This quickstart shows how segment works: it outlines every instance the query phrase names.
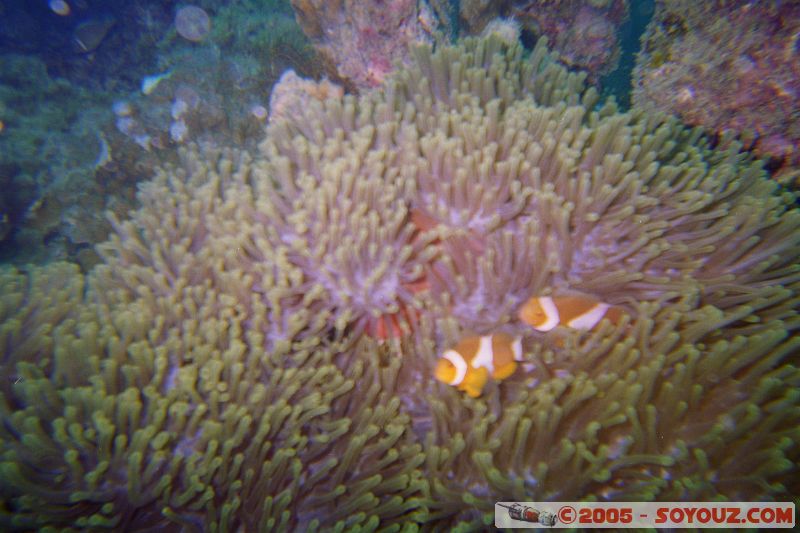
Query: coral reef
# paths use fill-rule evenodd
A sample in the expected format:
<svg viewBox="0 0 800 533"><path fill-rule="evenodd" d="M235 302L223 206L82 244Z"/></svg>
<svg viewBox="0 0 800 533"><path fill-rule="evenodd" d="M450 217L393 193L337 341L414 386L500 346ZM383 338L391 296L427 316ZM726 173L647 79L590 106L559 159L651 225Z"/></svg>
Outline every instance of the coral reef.
<svg viewBox="0 0 800 533"><path fill-rule="evenodd" d="M293 69L303 76L321 77L323 69L313 47L295 20L293 11L288 0L240 0L234 3L221 2L214 15L212 32L209 39L211 43L222 50L222 57L233 66L229 75L236 84L248 86L252 94L268 94L270 88L287 69ZM164 40L165 51L172 46L173 42ZM166 59L161 62L162 67L168 67ZM176 60L182 60L179 53Z"/></svg>
<svg viewBox="0 0 800 533"><path fill-rule="evenodd" d="M83 258L90 265L94 260L90 247L106 238L109 227L102 216L102 212L119 204L125 205L123 196L111 199L105 195L115 190L115 181L94 180L97 164L104 142L97 125L108 119L110 112L101 109L110 102L63 80L50 77L41 61L29 56L5 55L0 58L0 116L4 126L0 135L0 171L3 193L0 197L0 216L5 226L0 239L0 257L20 262Z"/></svg>
<svg viewBox="0 0 800 533"><path fill-rule="evenodd" d="M592 82L596 83L601 77L617 68L620 56L620 47L617 33L619 28L629 17L629 2L625 0L613 0L606 2L595 2L584 0L571 0L555 2L537 0L512 2L510 13L523 27L537 36L546 36L560 61L569 66L587 71Z"/></svg>
<svg viewBox="0 0 800 533"><path fill-rule="evenodd" d="M529 56L494 37L453 47L416 47L411 65L390 78L384 92L309 101L305 108L272 122L258 152L188 145L175 165L165 165L139 192L140 207L126 221L113 218L112 238L98 249L104 261L86 276L67 264L0 273L0 442L0 525L7 530L80 527L102 530L402 529L480 529L490 523L496 500L587 499L647 500L786 499L797 495L800 413L797 329L800 325L800 212L735 141L713 150L700 133L663 116L619 112L612 102L597 106L597 93L552 60L541 41ZM523 367L503 382L489 383L480 399L471 399L432 376L438 354L471 330L523 335ZM530 295L581 292L626 309L628 318L590 330L539 333L516 321L515 311ZM398 326L397 336L373 335L387 321Z"/></svg>
<svg viewBox="0 0 800 533"><path fill-rule="evenodd" d="M674 113L688 124L699 125L717 134L732 130L754 145L755 152L764 157L772 157L780 179L787 181L797 180L800 161L800 127L796 118L800 110L800 68L798 40L800 36L800 5L794 2L780 1L764 3L744 2L706 2L676 1L672 2L656 2L656 12L645 36L634 74L634 105L649 110L657 109Z"/></svg>
<svg viewBox="0 0 800 533"><path fill-rule="evenodd" d="M307 35L330 66L332 76L338 76L357 90L374 87L382 83L387 74L393 70L395 62L409 63L409 45L433 40L431 25L435 23L436 18L426 3L413 0L393 0L386 2L361 2L353 0L341 0L333 2L322 0L292 0L298 21Z"/></svg>
<svg viewBox="0 0 800 533"><path fill-rule="evenodd" d="M504 15L509 7L509 1L477 0L462 0L458 2L460 28L463 33L469 35L475 35L480 34L489 23L493 20Z"/></svg>
<svg viewBox="0 0 800 533"><path fill-rule="evenodd" d="M463 35L487 35L493 32L498 32L509 40L521 31L533 36L534 40L546 36L554 53L563 64L586 71L591 82L595 84L605 75L617 68L620 56L619 29L629 16L629 2L625 0L616 0L597 2L585 0L567 0L555 2L544 0L506 0L500 1L471 0L459 2L459 19Z"/></svg>
<svg viewBox="0 0 800 533"><path fill-rule="evenodd" d="M295 115L301 115L303 110L309 103L311 99L324 100L328 98L341 98L344 93L343 88L326 80L319 82L302 78L292 70L287 70L274 86L270 97L269 112L269 120L273 121L279 118L285 119Z"/></svg>
<svg viewBox="0 0 800 533"><path fill-rule="evenodd" d="M321 69L314 60L314 50L294 20L289 1L240 0L234 3L204 2L214 18L213 30L203 36L202 42L189 42L178 33L175 2L81 2L67 18L48 12L42 17L56 21L45 29L31 27L40 20L13 7L0 23L2 31L17 22L24 31L12 28L4 34L14 38L0 45L0 109L0 179L10 194L0 197L0 259L18 264L76 259L88 270L98 259L92 247L107 238L110 227L102 213L109 208L121 215L132 207L137 182L153 174L153 168L177 159L176 148L185 142L211 139L220 144L254 145L263 134L270 89L285 69L292 68L305 76L319 76ZM30 33L48 37L38 46L22 38ZM24 46L25 56L6 53L15 43ZM69 41L80 36L83 47L75 51Z"/></svg>
<svg viewBox="0 0 800 533"><path fill-rule="evenodd" d="M151 2L144 0L78 0L65 3L71 11L62 17L52 9L47 1L25 2L4 2L0 28L3 38L0 42L0 54L13 53L32 55L45 62L49 74L86 89L102 93L131 87L151 69L159 51L156 45L173 22L176 1Z"/></svg>
<svg viewBox="0 0 800 533"><path fill-rule="evenodd" d="M159 42L158 71L142 78L141 94L133 94L121 101L117 109L116 132L122 133L129 143L128 150L144 149L169 152L164 157L169 157L176 146L186 142L213 138L217 143L243 145L261 136L265 117L257 109L266 108L272 86L286 69L292 68L306 76L318 76L321 70L314 63L315 55L312 47L292 18L292 12L288 2L245 0L228 5L219 5L213 12L213 25L200 14L202 10L195 6L187 6L179 10L175 17L175 27L164 34ZM204 31L204 35L192 34L189 44L182 33Z"/></svg>
<svg viewBox="0 0 800 533"><path fill-rule="evenodd" d="M498 17L487 23L480 35L485 38L492 34L495 34L508 44L512 45L520 40L522 28L521 24L515 18L506 18Z"/></svg>

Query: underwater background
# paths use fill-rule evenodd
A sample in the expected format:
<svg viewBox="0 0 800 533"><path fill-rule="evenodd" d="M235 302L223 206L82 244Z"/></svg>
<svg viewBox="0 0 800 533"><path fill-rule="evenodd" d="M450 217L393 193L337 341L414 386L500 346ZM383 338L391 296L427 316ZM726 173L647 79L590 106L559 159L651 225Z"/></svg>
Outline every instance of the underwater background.
<svg viewBox="0 0 800 533"><path fill-rule="evenodd" d="M483 530L492 524L495 501L797 501L800 494L800 210L800 2L581 0L238 0L232 1L0 0L0 531L130 531Z"/></svg>

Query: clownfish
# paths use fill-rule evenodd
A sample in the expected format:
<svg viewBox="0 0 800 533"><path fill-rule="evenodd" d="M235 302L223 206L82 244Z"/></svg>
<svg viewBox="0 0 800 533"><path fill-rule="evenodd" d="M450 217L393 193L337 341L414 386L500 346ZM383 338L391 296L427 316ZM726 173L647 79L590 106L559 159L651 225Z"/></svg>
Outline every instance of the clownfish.
<svg viewBox="0 0 800 533"><path fill-rule="evenodd" d="M533 296L520 307L518 314L519 319L539 331L546 332L560 325L575 329L588 330L594 328L604 317L614 324L618 323L625 313L621 308L609 305L592 298L583 296L569 296L539 297Z"/></svg>
<svg viewBox="0 0 800 533"><path fill-rule="evenodd" d="M474 398L479 397L490 376L497 380L502 380L512 375L516 369L517 365L516 361L522 361L522 352L521 337L513 337L503 332L490 335L468 337L459 342L455 347L444 352L439 359L435 371L435 377L439 381L456 387Z"/></svg>

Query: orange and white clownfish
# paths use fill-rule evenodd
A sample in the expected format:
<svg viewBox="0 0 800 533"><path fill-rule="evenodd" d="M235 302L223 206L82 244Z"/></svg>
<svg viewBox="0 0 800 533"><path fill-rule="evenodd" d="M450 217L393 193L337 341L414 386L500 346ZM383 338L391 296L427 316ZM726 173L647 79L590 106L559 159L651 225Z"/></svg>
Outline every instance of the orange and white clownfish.
<svg viewBox="0 0 800 533"><path fill-rule="evenodd" d="M604 303L592 298L583 296L556 296L550 297L542 296L529 298L520 308L518 314L519 319L539 331L546 332L560 325L575 329L589 330L595 327L603 318L607 318L612 323L617 324L625 313L621 308Z"/></svg>
<svg viewBox="0 0 800 533"><path fill-rule="evenodd" d="M477 336L470 336L460 341L454 348L447 350L441 355L435 370L435 376L437 380L456 387L474 398L480 395L490 376L497 380L502 380L512 375L516 369L517 365L516 361L522 361L521 337L513 337L504 333L496 333L491 335Z"/></svg>

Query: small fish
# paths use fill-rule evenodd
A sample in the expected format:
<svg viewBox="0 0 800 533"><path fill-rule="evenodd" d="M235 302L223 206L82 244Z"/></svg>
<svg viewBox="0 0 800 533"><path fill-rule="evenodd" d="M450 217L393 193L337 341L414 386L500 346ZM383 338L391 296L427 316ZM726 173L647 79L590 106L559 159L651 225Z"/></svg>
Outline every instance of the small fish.
<svg viewBox="0 0 800 533"><path fill-rule="evenodd" d="M67 16L71 14L71 9L68 3L64 0L49 0L48 4L51 10L55 13L62 16Z"/></svg>
<svg viewBox="0 0 800 533"><path fill-rule="evenodd" d="M169 78L172 74L172 71L166 71L168 72L148 76L144 77L141 84L141 90L143 94L147 95L151 94L162 81Z"/></svg>
<svg viewBox="0 0 800 533"><path fill-rule="evenodd" d="M439 381L456 387L474 398L479 397L489 377L498 380L506 379L513 374L517 366L516 361L522 361L521 337L513 337L504 333L496 333L491 335L467 337L458 343L455 347L444 352L439 359L435 371L435 377Z"/></svg>
<svg viewBox="0 0 800 533"><path fill-rule="evenodd" d="M98 133L98 138L100 147L100 151L98 156L95 162L94 167L96 169L103 167L112 161L111 149L109 144L102 133Z"/></svg>
<svg viewBox="0 0 800 533"><path fill-rule="evenodd" d="M594 328L603 318L607 318L614 324L618 323L625 313L621 308L609 305L592 298L583 296L566 296L540 297L534 296L522 305L518 312L518 318L538 331L546 332L551 330L560 324L574 329L588 330Z"/></svg>
<svg viewBox="0 0 800 533"><path fill-rule="evenodd" d="M79 53L87 54L98 48L116 23L116 19L110 15L100 16L83 22L75 28L73 38L74 42Z"/></svg>

